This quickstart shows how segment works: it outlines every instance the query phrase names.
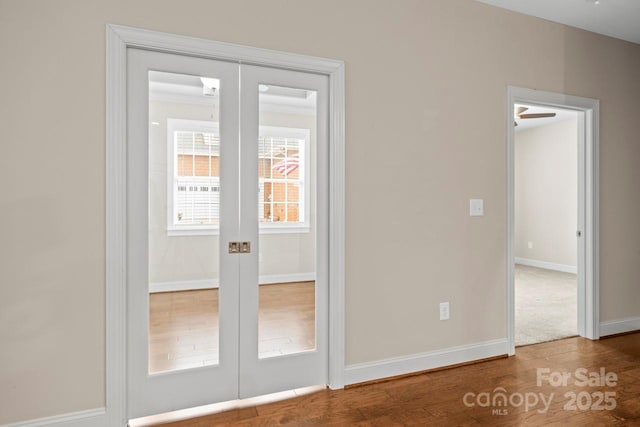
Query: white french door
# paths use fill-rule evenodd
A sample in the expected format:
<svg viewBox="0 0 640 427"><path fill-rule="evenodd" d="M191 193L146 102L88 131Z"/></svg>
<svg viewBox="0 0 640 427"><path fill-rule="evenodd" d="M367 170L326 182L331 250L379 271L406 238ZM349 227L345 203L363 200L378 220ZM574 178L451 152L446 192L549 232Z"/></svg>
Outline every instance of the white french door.
<svg viewBox="0 0 640 427"><path fill-rule="evenodd" d="M128 416L132 418L328 382L328 76L128 48L127 234L128 364Z"/></svg>
<svg viewBox="0 0 640 427"><path fill-rule="evenodd" d="M240 258L240 398L317 384L326 384L328 372L328 172L327 120L328 102L328 77L318 75L256 66L242 65L241 70L240 122L241 146L240 161L241 167L240 240L256 242L259 250ZM281 298L306 298L312 309L298 309L298 315L284 311L269 316L269 285L260 286L261 278L269 277L270 261L279 260L278 251L289 252L288 259L297 264L309 264L304 268L315 273L313 295L302 296L291 286L281 285ZM280 124L290 124L289 129L307 128L310 132L309 140L274 138L259 131L276 121ZM297 216L298 220L290 223L307 229L301 233L267 234L279 221L267 221L276 214L281 221L283 215ZM296 100L291 104L298 107L296 118L274 104L275 98L286 94ZM273 189L270 206L266 206L269 197L258 196L270 182ZM295 201L282 195L282 191L304 195ZM269 166L267 158L279 153L286 151ZM279 174L278 167L293 168L290 174ZM279 325L291 332L285 334L277 332ZM291 342L279 347L278 342L286 341L286 334ZM281 355L270 350L278 347ZM261 223L264 233L259 232Z"/></svg>

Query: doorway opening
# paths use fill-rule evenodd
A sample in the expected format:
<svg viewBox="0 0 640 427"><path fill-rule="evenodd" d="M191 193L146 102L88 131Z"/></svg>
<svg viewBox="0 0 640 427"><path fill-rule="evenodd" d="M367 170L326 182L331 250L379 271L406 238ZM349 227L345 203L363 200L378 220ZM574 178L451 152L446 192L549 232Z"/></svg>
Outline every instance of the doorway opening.
<svg viewBox="0 0 640 427"><path fill-rule="evenodd" d="M578 113L573 110L515 103L514 107L515 145L515 315L515 346L539 343L578 335L578 277L577 273L578 243L576 233L578 226Z"/></svg>
<svg viewBox="0 0 640 427"><path fill-rule="evenodd" d="M517 87L508 87L506 116L507 154L507 332L509 343L509 355L514 355L516 345L526 345L576 335L591 339L599 339L598 252L598 139L599 100Z"/></svg>

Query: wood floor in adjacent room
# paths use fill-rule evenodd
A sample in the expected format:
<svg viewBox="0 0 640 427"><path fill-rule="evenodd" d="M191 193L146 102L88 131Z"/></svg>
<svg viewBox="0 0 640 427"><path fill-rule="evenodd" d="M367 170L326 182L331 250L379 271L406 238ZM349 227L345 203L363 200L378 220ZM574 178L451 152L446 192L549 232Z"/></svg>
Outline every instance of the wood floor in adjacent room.
<svg viewBox="0 0 640 427"><path fill-rule="evenodd" d="M185 291L156 293L150 295L149 332L149 373L155 373L208 366L217 364L219 360L219 304L218 289L206 289ZM259 285L259 338L258 349L260 358L279 356L315 349L315 281L299 282Z"/></svg>
<svg viewBox="0 0 640 427"><path fill-rule="evenodd" d="M574 338L517 348L515 356L368 385L333 391L327 390L279 402L229 411L165 425L173 427L307 425L362 426L455 426L478 425L503 426L521 425L538 426L625 426L640 425L640 332L596 341ZM540 401L526 410L525 406L479 406L476 399L485 392L492 396L502 387L508 396L519 394L533 403L533 395L542 395L551 402L546 413ZM600 367L617 375L616 386L575 386L575 369L584 368L600 377ZM552 387L546 380L538 387L536 373L539 368L548 368L550 372L568 372L573 374L565 386ZM577 404L585 408L587 404L605 406L605 402L598 402L606 391L616 405L612 410L566 409L571 403L571 392L579 396ZM467 407L463 400L468 392L467 401L476 405ZM518 397L513 397L513 403L519 403Z"/></svg>

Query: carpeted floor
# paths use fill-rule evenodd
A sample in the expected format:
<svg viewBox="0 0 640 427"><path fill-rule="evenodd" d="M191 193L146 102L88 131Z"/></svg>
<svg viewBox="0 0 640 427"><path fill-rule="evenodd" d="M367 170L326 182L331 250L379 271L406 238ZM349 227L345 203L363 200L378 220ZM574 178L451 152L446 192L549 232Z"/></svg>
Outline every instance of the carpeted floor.
<svg viewBox="0 0 640 427"><path fill-rule="evenodd" d="M577 276L573 274L520 265L516 265L515 272L515 345L524 345L543 342L575 335L577 334Z"/></svg>

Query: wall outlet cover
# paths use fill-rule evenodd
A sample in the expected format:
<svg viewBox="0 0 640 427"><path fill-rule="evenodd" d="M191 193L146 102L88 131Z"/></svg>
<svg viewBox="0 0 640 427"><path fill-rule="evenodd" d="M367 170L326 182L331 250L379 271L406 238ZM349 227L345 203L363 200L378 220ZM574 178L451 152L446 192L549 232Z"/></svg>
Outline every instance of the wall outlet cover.
<svg viewBox="0 0 640 427"><path fill-rule="evenodd" d="M470 216L483 216L484 212L483 201L483 199L470 199Z"/></svg>

